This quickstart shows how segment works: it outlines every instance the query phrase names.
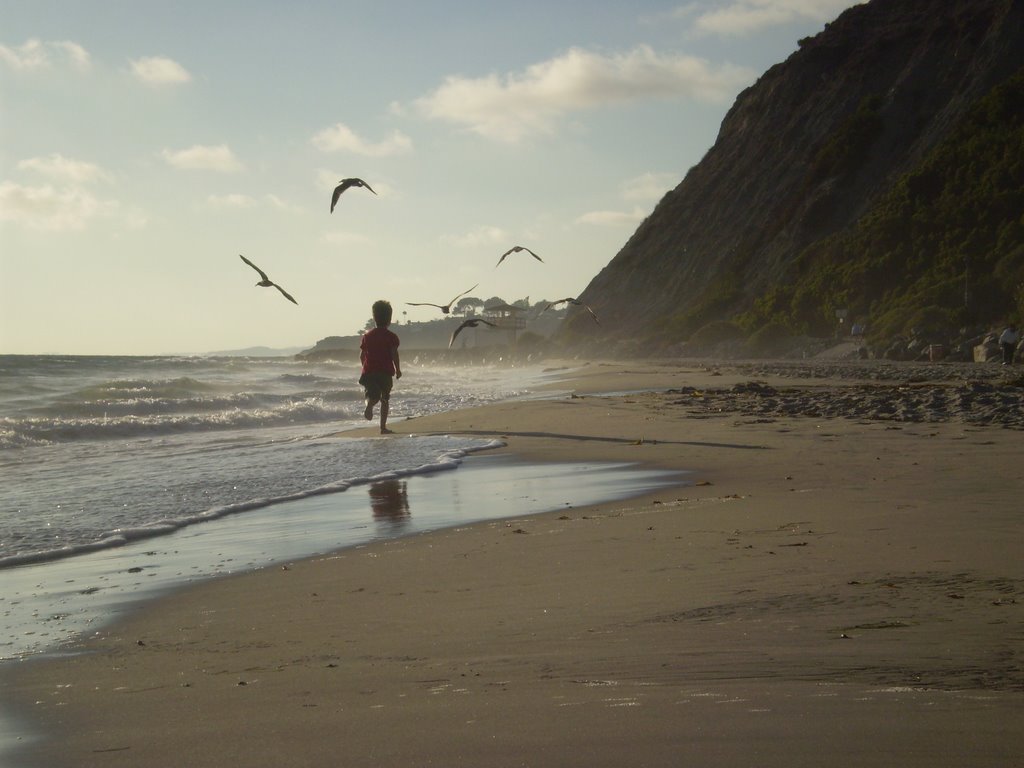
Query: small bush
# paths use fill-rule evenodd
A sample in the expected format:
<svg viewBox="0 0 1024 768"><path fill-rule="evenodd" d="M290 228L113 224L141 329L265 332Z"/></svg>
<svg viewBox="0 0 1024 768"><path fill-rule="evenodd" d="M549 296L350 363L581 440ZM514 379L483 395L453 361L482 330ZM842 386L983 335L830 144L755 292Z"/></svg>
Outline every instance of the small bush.
<svg viewBox="0 0 1024 768"><path fill-rule="evenodd" d="M720 320L707 323L692 334L689 340L691 344L701 348L706 348L742 339L745 335L744 331L737 325L730 321Z"/></svg>
<svg viewBox="0 0 1024 768"><path fill-rule="evenodd" d="M784 324L776 322L770 322L757 330L748 338L747 343L748 352L753 356L760 357L776 355L784 352L792 338L790 330Z"/></svg>

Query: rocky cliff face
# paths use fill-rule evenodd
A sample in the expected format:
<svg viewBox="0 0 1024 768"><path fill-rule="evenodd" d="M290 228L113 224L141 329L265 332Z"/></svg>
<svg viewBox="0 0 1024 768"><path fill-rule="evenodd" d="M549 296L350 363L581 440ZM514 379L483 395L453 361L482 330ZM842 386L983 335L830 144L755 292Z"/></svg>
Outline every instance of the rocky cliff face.
<svg viewBox="0 0 1024 768"><path fill-rule="evenodd" d="M899 177L911 170L956 127L970 105L1020 69L1024 47L1024 4L1017 0L875 0L848 10L816 36L800 41L799 49L742 93L724 119L715 144L675 189L666 195L611 262L593 279L580 298L601 316L601 327L571 314L560 335L566 340L644 335L655 317L684 336L706 322L732 317L750 307L768 287L785 279L796 258L807 246L851 227Z"/></svg>

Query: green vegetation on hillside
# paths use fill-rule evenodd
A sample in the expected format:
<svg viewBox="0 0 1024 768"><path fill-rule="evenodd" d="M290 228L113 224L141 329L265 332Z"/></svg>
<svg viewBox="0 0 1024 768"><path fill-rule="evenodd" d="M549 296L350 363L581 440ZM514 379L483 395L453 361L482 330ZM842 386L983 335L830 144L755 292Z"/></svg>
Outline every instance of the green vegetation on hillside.
<svg viewBox="0 0 1024 768"><path fill-rule="evenodd" d="M971 107L962 123L916 169L902 177L853 227L807 247L796 260L790 274L755 301L752 309L736 319L750 332L768 323L782 323L795 332L829 336L836 326L835 309L848 308L850 321L866 322L872 336L878 338L905 333L911 328L955 329L967 325L992 323L1008 318L1024 320L1024 68ZM819 154L812 174L846 171L878 131L877 101L866 102L854 117Z"/></svg>

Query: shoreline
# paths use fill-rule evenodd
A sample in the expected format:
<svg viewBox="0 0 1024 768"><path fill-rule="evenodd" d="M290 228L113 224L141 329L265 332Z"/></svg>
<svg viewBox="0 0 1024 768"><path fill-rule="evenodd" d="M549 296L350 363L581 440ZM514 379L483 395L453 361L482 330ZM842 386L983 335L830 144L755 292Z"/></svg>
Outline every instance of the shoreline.
<svg viewBox="0 0 1024 768"><path fill-rule="evenodd" d="M823 392L804 392L787 415L767 415L717 398L725 390L763 402L767 389L735 387L752 381L749 371L723 364L713 368L656 362L584 366L551 387L572 394L554 399L518 401L390 423L395 432L503 437L506 453L525 460L625 461L647 467L692 469L694 483L621 502L482 523L369 546L224 580L163 599L87 644L93 653L35 667L6 685L21 702L41 701L34 714L66 740L68 765L261 765L345 764L543 765L677 765L689 758L703 765L813 765L826 758L831 765L1011 765L1024 721L1022 520L1016 510L1021 488L1017 430L960 421L902 421L855 414L853 418L798 415ZM850 381L833 373L824 377L756 378L776 394L798 381L807 388L841 393ZM44 746L32 749L40 764L57 757Z"/></svg>

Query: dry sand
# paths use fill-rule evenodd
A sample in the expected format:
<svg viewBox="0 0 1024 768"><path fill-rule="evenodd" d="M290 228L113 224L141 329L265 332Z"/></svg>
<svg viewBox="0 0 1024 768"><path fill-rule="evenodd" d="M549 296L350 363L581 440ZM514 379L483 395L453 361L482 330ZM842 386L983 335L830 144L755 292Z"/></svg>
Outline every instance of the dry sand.
<svg viewBox="0 0 1024 768"><path fill-rule="evenodd" d="M1024 588L1020 386L1007 386L1012 374L989 366L596 364L563 371L562 395L391 423L397 434L438 432L504 436L508 452L532 459L614 460L693 470L693 484L632 501L482 524L379 544L211 583L162 599L85 645L89 654L29 666L5 686L57 738L32 747L35 766L144 766L1018 766L1024 764Z"/></svg>

